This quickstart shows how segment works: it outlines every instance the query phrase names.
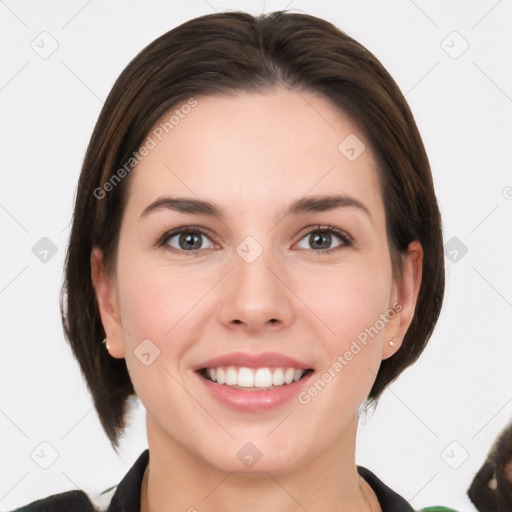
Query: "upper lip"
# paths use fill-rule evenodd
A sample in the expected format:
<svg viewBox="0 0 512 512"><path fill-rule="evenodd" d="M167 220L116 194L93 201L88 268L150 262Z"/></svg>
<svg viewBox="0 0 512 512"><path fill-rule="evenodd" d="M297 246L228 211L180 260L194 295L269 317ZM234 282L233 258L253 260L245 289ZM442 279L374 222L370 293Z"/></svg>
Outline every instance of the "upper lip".
<svg viewBox="0 0 512 512"><path fill-rule="evenodd" d="M245 352L234 352L209 359L194 366L194 370L197 371L206 368L213 368L226 366L230 366L254 368L279 367L302 369L304 370L311 369L311 366L304 363L293 358L277 352L249 353Z"/></svg>

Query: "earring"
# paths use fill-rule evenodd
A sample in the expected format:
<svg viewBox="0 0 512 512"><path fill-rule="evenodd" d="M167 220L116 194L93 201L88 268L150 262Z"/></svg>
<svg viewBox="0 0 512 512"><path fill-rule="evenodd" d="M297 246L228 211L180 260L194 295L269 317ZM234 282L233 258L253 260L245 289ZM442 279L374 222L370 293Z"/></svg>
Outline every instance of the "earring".
<svg viewBox="0 0 512 512"><path fill-rule="evenodd" d="M105 345L107 352L109 349L107 341L107 338L105 337L102 342Z"/></svg>
<svg viewBox="0 0 512 512"><path fill-rule="evenodd" d="M395 347L395 341L394 343L392 339L388 341L388 344L393 347L394 345Z"/></svg>

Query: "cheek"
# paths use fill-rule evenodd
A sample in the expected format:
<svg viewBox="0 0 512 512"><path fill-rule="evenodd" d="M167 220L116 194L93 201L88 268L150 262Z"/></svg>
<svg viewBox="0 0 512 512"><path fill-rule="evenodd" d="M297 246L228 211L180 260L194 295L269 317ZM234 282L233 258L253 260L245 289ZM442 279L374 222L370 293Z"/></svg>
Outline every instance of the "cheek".
<svg viewBox="0 0 512 512"><path fill-rule="evenodd" d="M158 345L161 350L173 339L173 348L179 349L179 336L176 335L183 329L198 310L198 303L205 292L206 285L202 286L203 280L196 273L191 280L190 270L188 273L157 268L145 268L141 267L131 275L138 277L126 279L120 286L121 294L121 315L130 334L129 338L131 344L137 344L145 338L150 338Z"/></svg>
<svg viewBox="0 0 512 512"><path fill-rule="evenodd" d="M191 328L201 310L198 301L207 290L201 293L201 281L183 277L177 272L165 272L161 270L139 268L137 273L130 274L130 278L120 281L120 301L124 330L125 359L129 373L137 395L149 410L153 410L161 405L162 397L172 397L173 403L183 398L175 379L179 375L180 365L189 348L191 337ZM199 338L203 335L196 330L192 333Z"/></svg>
<svg viewBox="0 0 512 512"><path fill-rule="evenodd" d="M354 268L338 272L327 271L325 280L321 279L321 273L317 273L314 280L304 284L303 295L305 304L310 304L315 316L308 312L310 319L309 324L317 324L315 340L324 356L315 381L299 397L299 403L306 405L311 414L314 429L326 427L321 425L326 410L330 411L329 416L332 422L330 434L334 437L346 420L348 412L355 413L368 395L375 380L382 357L382 343L387 323L381 320L381 315L387 311L391 280L383 279L378 270L374 271L368 270L360 273Z"/></svg>
<svg viewBox="0 0 512 512"><path fill-rule="evenodd" d="M305 283L301 295L318 318L308 312L311 322L317 325L315 340L321 348L320 350L325 356L314 389L306 390L303 403L315 402L318 411L327 404L342 412L349 410L355 411L368 395L377 374L382 357L382 344L389 321L382 320L389 307L389 300L392 283L390 266L388 269L385 261L376 259L372 265L341 267L333 271L332 267L325 270L325 276L319 271Z"/></svg>
<svg viewBox="0 0 512 512"><path fill-rule="evenodd" d="M371 265L367 265L363 267L349 266L345 267L320 269L304 283L300 295L313 312L318 316L321 332L321 339L326 340L332 348L340 350L367 329L376 324L379 331L383 330L379 320L388 307L392 283L391 278L391 270L381 263L376 261Z"/></svg>

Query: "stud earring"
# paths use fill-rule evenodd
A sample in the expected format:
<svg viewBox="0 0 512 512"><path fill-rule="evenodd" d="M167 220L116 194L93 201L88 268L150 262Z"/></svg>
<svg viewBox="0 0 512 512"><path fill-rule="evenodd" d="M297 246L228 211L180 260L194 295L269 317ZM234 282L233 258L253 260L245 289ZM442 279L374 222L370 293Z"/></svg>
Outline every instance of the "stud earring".
<svg viewBox="0 0 512 512"><path fill-rule="evenodd" d="M393 347L394 345L395 347L395 343L392 339L388 341L388 344Z"/></svg>
<svg viewBox="0 0 512 512"><path fill-rule="evenodd" d="M102 342L105 345L107 352L109 349L107 341L107 338L105 337Z"/></svg>

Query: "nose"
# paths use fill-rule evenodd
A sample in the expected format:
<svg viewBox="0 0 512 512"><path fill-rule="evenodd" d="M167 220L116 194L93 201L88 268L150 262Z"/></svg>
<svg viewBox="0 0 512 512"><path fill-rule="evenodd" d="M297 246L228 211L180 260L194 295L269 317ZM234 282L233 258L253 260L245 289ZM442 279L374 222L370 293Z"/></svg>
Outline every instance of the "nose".
<svg viewBox="0 0 512 512"><path fill-rule="evenodd" d="M221 305L219 309L219 318L222 324L232 329L243 329L252 334L277 331L291 324L293 316L293 294L287 286L286 273L276 260L272 260L270 251L264 251L255 261L249 262L235 252L233 260L233 268L225 278L221 294Z"/></svg>

